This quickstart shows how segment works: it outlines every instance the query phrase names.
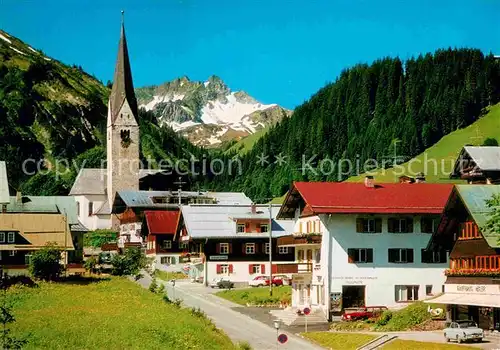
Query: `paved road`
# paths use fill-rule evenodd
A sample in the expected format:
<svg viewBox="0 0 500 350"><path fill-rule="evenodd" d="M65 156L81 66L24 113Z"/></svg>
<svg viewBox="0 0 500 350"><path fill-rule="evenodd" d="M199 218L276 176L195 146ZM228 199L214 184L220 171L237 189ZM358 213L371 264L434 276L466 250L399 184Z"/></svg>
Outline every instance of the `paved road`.
<svg viewBox="0 0 500 350"><path fill-rule="evenodd" d="M212 295L212 290L199 284L193 283L186 281L177 281L176 285L173 289L171 283L165 283L166 289L170 298L178 298L183 300L183 304L188 307L198 307L204 311L210 319L232 339L236 343L243 341L248 342L254 350L266 350L270 349L291 350L302 350L306 349L317 350L324 349L290 333L284 332L288 337L288 342L282 345L277 343L277 334L275 329L263 323L231 309L233 307L237 307L238 305ZM152 279L146 275L138 282L145 288L149 287Z"/></svg>

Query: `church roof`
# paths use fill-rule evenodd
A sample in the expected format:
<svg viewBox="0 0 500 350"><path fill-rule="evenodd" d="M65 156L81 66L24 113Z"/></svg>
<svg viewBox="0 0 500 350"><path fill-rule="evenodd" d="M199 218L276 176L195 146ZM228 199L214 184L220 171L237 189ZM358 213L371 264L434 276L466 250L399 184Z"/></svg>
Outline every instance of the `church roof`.
<svg viewBox="0 0 500 350"><path fill-rule="evenodd" d="M71 189L69 195L105 195L107 192L107 169L86 168L82 168L79 172ZM143 178L150 175L161 172L161 170L147 169L139 169L139 179ZM108 211L110 206L108 205Z"/></svg>
<svg viewBox="0 0 500 350"><path fill-rule="evenodd" d="M112 123L115 121L125 100L128 102L136 120L138 115L136 95L135 97L131 70L126 39L125 30L123 21L122 20L121 33L119 44L112 89L109 101L110 114Z"/></svg>

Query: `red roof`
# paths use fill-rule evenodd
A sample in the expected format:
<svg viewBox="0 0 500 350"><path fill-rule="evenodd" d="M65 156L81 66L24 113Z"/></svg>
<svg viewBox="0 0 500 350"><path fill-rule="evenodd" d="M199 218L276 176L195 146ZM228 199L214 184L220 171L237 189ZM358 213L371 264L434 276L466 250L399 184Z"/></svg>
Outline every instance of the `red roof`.
<svg viewBox="0 0 500 350"><path fill-rule="evenodd" d="M406 183L397 183L377 184L372 188L366 187L364 183L334 182L295 182L294 186L306 203L308 211L312 214L327 213L371 213L432 214L439 214L443 211L452 190L454 184Z"/></svg>
<svg viewBox="0 0 500 350"><path fill-rule="evenodd" d="M175 234L179 217L179 210L172 210L170 211L145 211L144 213L149 233L152 234Z"/></svg>

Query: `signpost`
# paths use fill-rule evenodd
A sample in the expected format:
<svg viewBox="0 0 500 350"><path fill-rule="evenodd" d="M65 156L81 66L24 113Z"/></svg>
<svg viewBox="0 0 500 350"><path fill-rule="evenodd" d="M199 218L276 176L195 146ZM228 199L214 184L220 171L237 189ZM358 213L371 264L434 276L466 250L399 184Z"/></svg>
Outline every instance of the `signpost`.
<svg viewBox="0 0 500 350"><path fill-rule="evenodd" d="M311 312L310 308L307 307L303 309L303 311L305 319L305 331L307 334L307 317L310 313Z"/></svg>

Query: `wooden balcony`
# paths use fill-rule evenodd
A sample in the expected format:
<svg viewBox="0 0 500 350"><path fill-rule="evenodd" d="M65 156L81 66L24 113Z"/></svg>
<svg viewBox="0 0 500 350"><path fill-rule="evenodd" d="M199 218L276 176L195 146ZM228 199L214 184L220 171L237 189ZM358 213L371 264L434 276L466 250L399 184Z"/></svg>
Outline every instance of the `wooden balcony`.
<svg viewBox="0 0 500 350"><path fill-rule="evenodd" d="M445 271L445 276L500 276L500 255L488 255L484 256L478 256L471 258L456 258L450 259L450 268Z"/></svg>
<svg viewBox="0 0 500 350"><path fill-rule="evenodd" d="M458 239L461 240L467 240L480 238L482 237L479 231L478 225L474 222L473 221L470 221L460 224L459 231Z"/></svg>
<svg viewBox="0 0 500 350"><path fill-rule="evenodd" d="M278 238L277 243L278 246L288 246L307 245L311 244L312 245L320 245L322 241L322 234L295 234L293 235L284 236Z"/></svg>

